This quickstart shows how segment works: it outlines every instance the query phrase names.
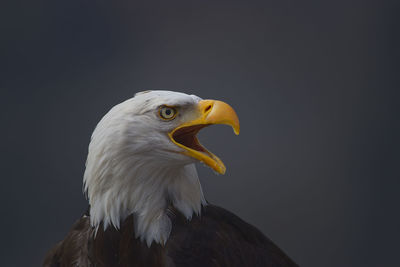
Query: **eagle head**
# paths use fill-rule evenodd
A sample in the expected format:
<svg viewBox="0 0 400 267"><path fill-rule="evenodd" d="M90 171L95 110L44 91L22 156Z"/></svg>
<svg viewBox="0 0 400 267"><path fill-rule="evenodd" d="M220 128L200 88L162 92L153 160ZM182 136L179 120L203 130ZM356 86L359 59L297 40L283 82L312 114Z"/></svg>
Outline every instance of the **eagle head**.
<svg viewBox="0 0 400 267"><path fill-rule="evenodd" d="M193 214L200 214L201 206L206 204L194 164L198 160L218 173L224 174L226 168L220 159L199 143L196 134L204 127L214 124L229 124L237 135L240 129L238 117L232 107L222 101L212 100L203 100L197 96L168 91L147 91L138 93L132 98L115 106L100 120L91 137L84 176L84 188L89 200L91 225L97 229L101 224L104 229L108 227L119 228L122 221L129 215L134 215L135 235L150 246L152 242L165 244L171 231L171 222L166 214L167 205L172 205L190 220Z"/></svg>

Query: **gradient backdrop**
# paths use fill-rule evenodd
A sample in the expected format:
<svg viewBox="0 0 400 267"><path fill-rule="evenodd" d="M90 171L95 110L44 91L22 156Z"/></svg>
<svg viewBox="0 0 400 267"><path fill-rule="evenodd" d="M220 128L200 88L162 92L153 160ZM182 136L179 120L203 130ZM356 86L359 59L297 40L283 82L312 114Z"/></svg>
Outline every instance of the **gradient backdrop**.
<svg viewBox="0 0 400 267"><path fill-rule="evenodd" d="M241 121L241 134L237 138L228 127L218 126L207 128L199 135L202 142L224 160L228 169L225 176L217 176L209 169L197 166L207 199L232 211L259 228L303 267L358 266L400 266L399 251L400 226L399 121L399 5L394 2L370 1L168 1L71 1L15 1L0 4L0 16L1 162L1 266L38 266L49 248L64 237L73 223L86 209L87 202L82 194L82 179L89 140L95 125L112 106L145 89L170 89L226 101L236 109Z"/></svg>

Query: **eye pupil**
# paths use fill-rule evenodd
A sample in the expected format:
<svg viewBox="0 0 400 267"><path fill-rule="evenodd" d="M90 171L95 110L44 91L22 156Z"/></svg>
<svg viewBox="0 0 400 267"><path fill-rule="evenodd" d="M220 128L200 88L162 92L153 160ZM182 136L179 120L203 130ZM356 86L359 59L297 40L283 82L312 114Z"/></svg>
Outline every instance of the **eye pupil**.
<svg viewBox="0 0 400 267"><path fill-rule="evenodd" d="M171 111L172 110L168 109L165 111L166 115L170 115L171 113Z"/></svg>

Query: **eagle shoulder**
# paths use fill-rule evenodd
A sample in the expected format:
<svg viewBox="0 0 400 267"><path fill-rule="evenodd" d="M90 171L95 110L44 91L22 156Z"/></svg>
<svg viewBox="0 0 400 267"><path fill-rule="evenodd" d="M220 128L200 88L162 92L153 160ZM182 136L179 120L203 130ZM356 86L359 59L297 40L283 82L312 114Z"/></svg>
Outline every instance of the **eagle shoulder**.
<svg viewBox="0 0 400 267"><path fill-rule="evenodd" d="M168 250L167 254L171 257L176 266L260 266L291 267L297 266L286 254L260 231L253 226L247 223L234 214L220 207L209 204L204 207L200 216L195 216L190 222L184 220L184 218L174 220L173 230L166 248Z"/></svg>
<svg viewBox="0 0 400 267"><path fill-rule="evenodd" d="M51 267L74 266L79 266L84 267L91 266L88 255L89 255L88 250L89 240L94 235L94 231L90 225L90 220L87 215L83 215L81 218L74 223L66 237L52 248L46 255L43 264L44 267Z"/></svg>

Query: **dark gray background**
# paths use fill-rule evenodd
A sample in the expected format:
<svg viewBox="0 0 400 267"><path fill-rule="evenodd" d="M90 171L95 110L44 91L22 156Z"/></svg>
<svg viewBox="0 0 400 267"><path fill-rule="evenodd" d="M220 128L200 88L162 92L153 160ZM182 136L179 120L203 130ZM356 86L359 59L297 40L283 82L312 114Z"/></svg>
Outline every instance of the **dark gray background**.
<svg viewBox="0 0 400 267"><path fill-rule="evenodd" d="M216 176L208 169L198 166L205 193L209 201L225 207L259 228L302 266L399 266L399 184L399 51L399 7L395 2L341 1L210 1L152 2L70 1L22 1L2 2L0 10L1 130L1 198L2 266L38 266L47 250L65 235L74 221L84 212L87 202L82 194L82 179L89 138L97 122L114 105L134 95L137 91L160 88L193 93L201 97L224 100L237 109L241 122L242 133L236 138L228 127L217 126L206 129L199 135L203 143L223 159L228 169L225 176Z"/></svg>

